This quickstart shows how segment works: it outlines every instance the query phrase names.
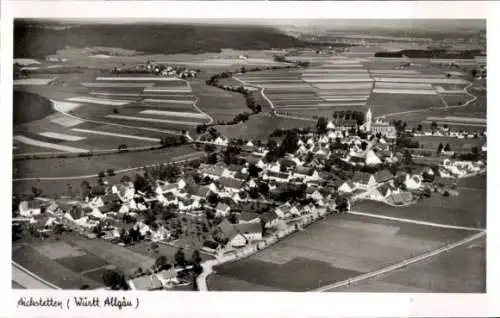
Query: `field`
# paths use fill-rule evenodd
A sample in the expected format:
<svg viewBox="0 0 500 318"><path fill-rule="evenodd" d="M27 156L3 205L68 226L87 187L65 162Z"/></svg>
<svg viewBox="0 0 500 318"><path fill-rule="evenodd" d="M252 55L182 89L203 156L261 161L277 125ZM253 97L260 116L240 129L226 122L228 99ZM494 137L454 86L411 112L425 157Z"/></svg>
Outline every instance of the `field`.
<svg viewBox="0 0 500 318"><path fill-rule="evenodd" d="M486 292L486 243L484 237L465 245L429 259L423 262L411 265L373 279L369 279L365 281L346 287L337 288L329 291L338 292L402 292L425 293L431 292L444 293L482 293Z"/></svg>
<svg viewBox="0 0 500 318"><path fill-rule="evenodd" d="M153 255L147 252L147 248L150 243L145 241L128 247L127 248L135 252L148 256L155 258L161 255L166 256L169 261L174 262L175 260L175 254L178 250L178 248L171 246L163 244L158 244L158 255ZM185 249L184 252L187 260L191 260L192 249ZM206 255L208 254L200 253L200 257L201 257L203 261L213 259L213 257Z"/></svg>
<svg viewBox="0 0 500 318"><path fill-rule="evenodd" d="M449 144L452 151L471 151L472 147L477 147L481 148L484 144L486 142L485 138L469 139L461 139L449 137L420 136L412 137L412 139L419 142L421 148L437 150L440 143L444 145Z"/></svg>
<svg viewBox="0 0 500 318"><path fill-rule="evenodd" d="M216 278L208 280L209 284L214 281L217 290L243 290L250 282L257 290L259 285L287 291L305 291L310 290L384 267L440 247L469 235L466 231L435 228L412 224L353 215L343 215L339 216L331 216L306 228L284 239L278 243L246 259L232 263L228 263L215 268ZM224 284L224 277L228 277L228 283Z"/></svg>

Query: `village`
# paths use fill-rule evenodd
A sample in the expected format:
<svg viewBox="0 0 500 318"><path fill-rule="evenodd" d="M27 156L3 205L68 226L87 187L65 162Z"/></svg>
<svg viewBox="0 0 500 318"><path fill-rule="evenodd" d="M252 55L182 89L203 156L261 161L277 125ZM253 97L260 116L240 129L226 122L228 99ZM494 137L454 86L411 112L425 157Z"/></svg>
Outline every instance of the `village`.
<svg viewBox="0 0 500 318"><path fill-rule="evenodd" d="M486 145L467 154L455 153L441 144L432 157L437 164L417 164L422 155L412 153L411 138L420 135L438 138L443 136L464 139L485 138L486 132L477 133L451 129L445 125L440 127L434 121L427 130L421 127L410 129L399 123L373 119L370 109L359 121L359 114L336 116L331 120L320 118L315 129L298 129L276 132L277 138L270 138L265 146L260 141L244 140L229 140L211 128L192 145L205 151L207 156L202 160L145 168L133 178L123 175L119 182L111 182L100 174L95 185L83 180L78 197L52 199L34 194L32 198L14 198L13 236L28 233L38 241L53 238L64 240L63 232L72 232L92 240L104 240L123 247L146 243L152 246L164 245L177 249L173 260L156 253L156 263L147 269L141 268L126 277L115 272L104 281L106 288L148 290L175 288L179 286L192 285L194 290L200 289L199 276L205 269L204 262L219 263L240 258L263 249L277 240L306 226L330 213L339 214L355 210L357 201L376 201L390 206L401 207L412 205L431 196L459 196L456 186L457 178L483 173L486 169ZM185 252L194 253L190 260L186 259Z"/></svg>

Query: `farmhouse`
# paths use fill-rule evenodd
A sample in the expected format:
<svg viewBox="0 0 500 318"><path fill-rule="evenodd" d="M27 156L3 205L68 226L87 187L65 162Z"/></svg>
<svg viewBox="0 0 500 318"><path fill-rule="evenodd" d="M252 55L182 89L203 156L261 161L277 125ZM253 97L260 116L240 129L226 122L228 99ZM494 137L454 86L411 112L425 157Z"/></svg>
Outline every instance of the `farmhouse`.
<svg viewBox="0 0 500 318"><path fill-rule="evenodd" d="M365 190L366 189L376 186L377 182L374 176L374 175L364 172L356 172L353 177L352 181L356 188Z"/></svg>
<svg viewBox="0 0 500 318"><path fill-rule="evenodd" d="M30 217L41 214L41 206L40 202L33 200L29 200L31 201L22 201L19 205L19 214L24 217Z"/></svg>

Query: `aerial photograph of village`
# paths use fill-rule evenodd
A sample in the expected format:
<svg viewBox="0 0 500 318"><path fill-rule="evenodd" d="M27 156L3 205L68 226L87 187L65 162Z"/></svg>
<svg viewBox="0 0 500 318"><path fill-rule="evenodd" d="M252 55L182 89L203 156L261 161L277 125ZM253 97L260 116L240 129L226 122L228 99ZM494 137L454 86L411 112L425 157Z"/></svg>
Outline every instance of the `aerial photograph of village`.
<svg viewBox="0 0 500 318"><path fill-rule="evenodd" d="M12 175L12 289L195 291L486 293L486 181L487 160L486 97L486 20L255 20L165 19L161 21L14 19Z"/></svg>

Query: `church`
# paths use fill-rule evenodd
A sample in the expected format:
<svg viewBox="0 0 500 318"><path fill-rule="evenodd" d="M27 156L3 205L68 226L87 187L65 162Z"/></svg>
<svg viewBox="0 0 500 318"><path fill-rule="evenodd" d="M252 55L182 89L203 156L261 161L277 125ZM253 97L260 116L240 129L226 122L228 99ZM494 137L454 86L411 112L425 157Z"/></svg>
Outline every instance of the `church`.
<svg viewBox="0 0 500 318"><path fill-rule="evenodd" d="M365 123L359 128L364 131L372 134L376 134L380 133L384 137L387 139L396 139L397 135L397 131L394 125L390 124L389 122L383 121L377 118L373 124L371 109L368 110L365 116Z"/></svg>

